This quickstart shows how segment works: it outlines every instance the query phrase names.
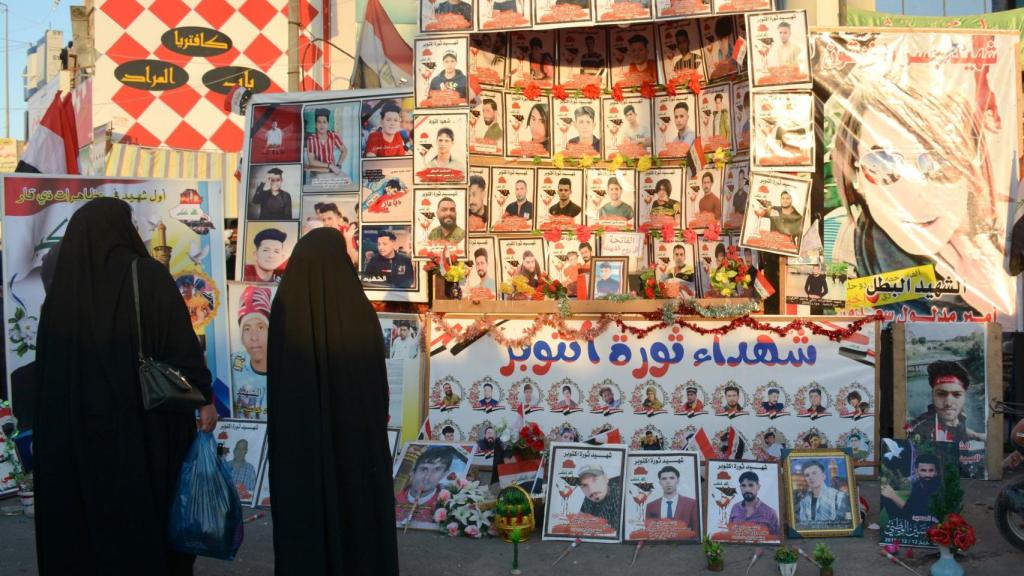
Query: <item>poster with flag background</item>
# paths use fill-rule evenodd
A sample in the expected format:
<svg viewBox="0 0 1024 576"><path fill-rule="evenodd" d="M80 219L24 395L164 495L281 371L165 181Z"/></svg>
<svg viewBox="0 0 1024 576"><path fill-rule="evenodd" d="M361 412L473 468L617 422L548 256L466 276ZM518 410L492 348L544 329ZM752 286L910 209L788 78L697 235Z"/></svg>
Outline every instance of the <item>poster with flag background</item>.
<svg viewBox="0 0 1024 576"><path fill-rule="evenodd" d="M31 422L30 404L19 399L31 398L34 388L34 366L36 339L40 310L45 294L41 276L43 261L65 234L68 222L76 210L93 198L118 197L132 207L134 222L147 248L168 270L175 280L189 309L193 325L204 350L208 367L214 378L215 403L221 416L230 416L227 322L225 257L220 225L224 221L220 183L192 180L153 180L88 178L76 176L6 175L2 177L4 246L3 255L4 309L8 327L5 350L9 397L20 420Z"/></svg>

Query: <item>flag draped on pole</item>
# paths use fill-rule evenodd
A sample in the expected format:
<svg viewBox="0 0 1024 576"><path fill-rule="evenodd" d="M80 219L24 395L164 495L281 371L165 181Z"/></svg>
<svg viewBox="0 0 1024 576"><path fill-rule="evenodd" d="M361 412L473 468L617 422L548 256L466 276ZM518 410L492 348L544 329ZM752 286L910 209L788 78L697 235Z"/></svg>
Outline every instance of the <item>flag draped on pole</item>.
<svg viewBox="0 0 1024 576"><path fill-rule="evenodd" d="M79 174L78 161L78 143L75 113L70 94L62 98L59 92L29 137L29 142L15 171L20 172L52 174Z"/></svg>
<svg viewBox="0 0 1024 576"><path fill-rule="evenodd" d="M351 84L351 88L370 88L402 86L410 82L413 77L413 50L401 37L379 0L368 0L357 47L357 54Z"/></svg>

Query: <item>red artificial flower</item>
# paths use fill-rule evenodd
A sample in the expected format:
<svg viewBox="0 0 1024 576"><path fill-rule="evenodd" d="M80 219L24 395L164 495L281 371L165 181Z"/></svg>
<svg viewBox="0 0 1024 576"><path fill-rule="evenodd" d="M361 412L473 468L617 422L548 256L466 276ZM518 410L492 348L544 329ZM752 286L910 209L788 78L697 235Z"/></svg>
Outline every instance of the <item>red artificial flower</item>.
<svg viewBox="0 0 1024 576"><path fill-rule="evenodd" d="M644 98L651 99L655 97L655 88L653 83L648 80L646 80L641 84L640 93Z"/></svg>
<svg viewBox="0 0 1024 576"><path fill-rule="evenodd" d="M560 229L547 229L543 234L543 238L551 242L556 242L560 240L562 235Z"/></svg>
<svg viewBox="0 0 1024 576"><path fill-rule="evenodd" d="M471 91L471 95L480 94L482 89L478 79L476 75L469 75L469 86Z"/></svg>
<svg viewBox="0 0 1024 576"><path fill-rule="evenodd" d="M651 287L647 287L644 292L647 299L653 299L654 297L654 293L652 288Z"/></svg>
<svg viewBox="0 0 1024 576"><path fill-rule="evenodd" d="M686 243L693 245L696 245L698 238L697 233L688 228L683 232L683 237Z"/></svg>
<svg viewBox="0 0 1024 576"><path fill-rule="evenodd" d="M583 225L579 225L575 227L575 232L578 242L588 242L591 237L592 230L589 226Z"/></svg>
<svg viewBox="0 0 1024 576"><path fill-rule="evenodd" d="M551 90L551 95L560 100L566 100L569 96L567 89L562 85L554 85Z"/></svg>
<svg viewBox="0 0 1024 576"><path fill-rule="evenodd" d="M584 96L590 99L596 99L601 97L602 91L601 87L597 84L591 83L584 86L581 91Z"/></svg>
<svg viewBox="0 0 1024 576"><path fill-rule="evenodd" d="M699 73L695 70L691 70L689 81L689 85L690 89L695 95L699 95L701 93L701 89L700 78Z"/></svg>
<svg viewBox="0 0 1024 576"><path fill-rule="evenodd" d="M727 255L734 257L738 254L738 249L735 245L730 245L727 249Z"/></svg>
<svg viewBox="0 0 1024 576"><path fill-rule="evenodd" d="M948 528L955 528L967 525L967 524L963 517L956 513L951 513L946 516L944 523Z"/></svg>
<svg viewBox="0 0 1024 576"><path fill-rule="evenodd" d="M966 533L958 531L952 538L952 542L953 546L959 550L964 550L968 549L971 545L968 540L968 536Z"/></svg>
<svg viewBox="0 0 1024 576"><path fill-rule="evenodd" d="M539 85L535 82L531 82L524 87L523 92L524 97L531 101L536 99L540 96L541 92Z"/></svg>
<svg viewBox="0 0 1024 576"><path fill-rule="evenodd" d="M712 222L708 227L705 232L704 236L706 241L716 241L720 239L721 225L717 222Z"/></svg>
<svg viewBox="0 0 1024 576"><path fill-rule="evenodd" d="M674 80L668 82L665 86L666 94L669 96L677 96L677 82Z"/></svg>
<svg viewBox="0 0 1024 576"><path fill-rule="evenodd" d="M612 95L613 99L619 102L623 102L624 98L623 90L621 86L618 85L613 87L612 91Z"/></svg>
<svg viewBox="0 0 1024 576"><path fill-rule="evenodd" d="M661 230L662 240L665 242L669 242L675 239L675 226L671 223L667 223L662 226Z"/></svg>
<svg viewBox="0 0 1024 576"><path fill-rule="evenodd" d="M929 529L927 533L929 540L936 545L944 546L948 546L950 542L950 535L948 531L940 525Z"/></svg>

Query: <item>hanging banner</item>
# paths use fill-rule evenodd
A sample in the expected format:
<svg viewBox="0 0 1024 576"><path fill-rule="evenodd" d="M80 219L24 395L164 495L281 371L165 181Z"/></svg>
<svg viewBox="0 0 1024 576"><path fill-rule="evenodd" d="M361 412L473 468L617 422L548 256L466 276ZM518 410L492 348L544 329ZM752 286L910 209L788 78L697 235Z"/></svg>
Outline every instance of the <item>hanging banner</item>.
<svg viewBox="0 0 1024 576"><path fill-rule="evenodd" d="M144 242L152 255L169 269L189 310L193 326L205 352L207 366L214 377L214 389L218 411L223 416L229 415L227 326L222 304L226 295L224 242L219 223L224 222L220 183L194 180L154 180L32 176L4 176L2 180L4 248L3 255L4 308L7 328L5 353L9 393L16 416L23 422L31 422L30 402L34 387L34 363L40 310L46 295L41 276L43 263L52 248L62 240L71 216L89 200L101 197L121 198L132 207L134 221Z"/></svg>
<svg viewBox="0 0 1024 576"><path fill-rule="evenodd" d="M890 320L1013 318L1016 313L1016 279L1004 272L1005 244L1016 196L1020 127L1018 104L1018 37L1014 33L995 31L881 31L873 29L815 30L811 39L814 90L824 112L818 116L825 162L823 183L815 183L811 213L819 215L804 236L799 258L791 262L789 286L811 285L818 301L809 303L811 313L822 313L857 294L844 295L840 285L806 281L816 266L834 280L843 281L924 266L934 267L935 281L894 282L886 291L889 304L880 307ZM795 305L806 304L804 294L799 289L786 296L791 312L802 312Z"/></svg>
<svg viewBox="0 0 1024 576"><path fill-rule="evenodd" d="M632 449L696 450L706 458L779 461L782 448L849 447L859 462L876 462L875 325L869 324L837 343L802 328L783 337L742 327L726 334L703 336L676 326L651 332L642 338L622 333L614 326L588 343L560 339L558 329L540 328L527 348L505 348L488 336L462 344L456 340L476 319L445 319L448 327L433 324L428 405L431 426L451 425L454 430L471 431L483 421L514 423L521 404L526 420L538 423L554 440L574 442L616 426ZM533 324L533 320L505 320L495 329L506 338L517 339ZM594 328L593 321L566 321L568 329ZM850 319L836 319L827 326L833 329L849 327ZM699 321L700 328L713 329L724 325L723 321ZM639 320L628 325L642 330L653 323ZM473 437L454 437L454 441L473 441Z"/></svg>
<svg viewBox="0 0 1024 576"><path fill-rule="evenodd" d="M951 16L913 16L878 12L847 7L846 26L853 26L900 28L909 28L962 29L966 30L987 29L1010 30L1016 31L1024 42L1024 8L990 13L986 14Z"/></svg>

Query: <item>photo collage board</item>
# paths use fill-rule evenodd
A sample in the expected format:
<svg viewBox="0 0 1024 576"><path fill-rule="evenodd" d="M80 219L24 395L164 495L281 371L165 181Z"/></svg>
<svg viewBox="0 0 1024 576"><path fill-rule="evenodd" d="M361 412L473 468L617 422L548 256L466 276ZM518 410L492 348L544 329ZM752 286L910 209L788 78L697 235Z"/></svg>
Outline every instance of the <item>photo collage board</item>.
<svg viewBox="0 0 1024 576"><path fill-rule="evenodd" d="M465 209L466 242L440 244L466 260L469 268L460 297L475 301L515 298L516 281L535 288L542 276L562 283L571 299L603 298L639 290L638 274L651 267L670 296L714 297L711 274L733 246L756 278L760 267L759 250L781 251L773 242L757 242L760 225L772 226L771 208L748 226L753 147L766 145L752 137L752 99L761 98L800 138L785 137L787 146L799 140L794 158L763 155L762 173L814 171L813 137L809 101L791 90L810 88L805 12L775 12L772 1L728 2L677 1L653 3L461 2L421 2L420 33L414 44L415 185L467 187L465 206L452 201L460 216ZM792 36L764 41L785 55L748 63L749 19L770 16L777 29L796 29ZM427 200L417 204L416 254L438 252L427 231L438 210ZM803 214L808 203L809 179L806 186L794 203ZM657 166L640 170L636 160L646 157ZM599 231L594 236L576 234L577 229ZM762 84L756 94L751 89L752 77ZM708 161L719 150L726 161ZM738 295L751 296L753 282ZM794 77L801 70L807 81Z"/></svg>

